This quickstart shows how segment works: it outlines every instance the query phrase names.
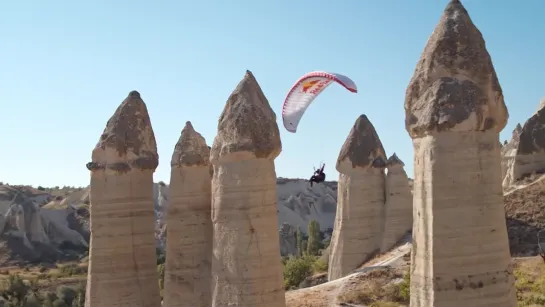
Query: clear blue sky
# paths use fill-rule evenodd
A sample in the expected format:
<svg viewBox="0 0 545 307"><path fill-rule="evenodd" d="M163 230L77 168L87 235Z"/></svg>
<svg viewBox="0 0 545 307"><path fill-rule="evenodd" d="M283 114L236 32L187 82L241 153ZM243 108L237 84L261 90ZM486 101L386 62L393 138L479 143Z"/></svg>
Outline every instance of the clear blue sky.
<svg viewBox="0 0 545 307"><path fill-rule="evenodd" d="M138 90L147 104L158 144L160 163L154 179L169 182L169 163L173 148L186 121L190 120L210 145L216 133L217 120L229 95L248 69L253 72L277 115L282 133L283 151L276 161L277 175L284 177L310 177L313 167L324 161L329 179L338 179L334 166L341 146L358 115L364 113L370 118L379 133L388 155L395 152L405 161L408 174L412 177L412 144L404 127L404 93L419 57L448 0L357 0L335 1L286 0L266 1L98 0L90 1L28 0L24 1L4 1L0 6L0 180L11 184L54 185L88 185L90 176L85 165L108 119L130 90ZM545 95L545 25L543 0L465 0L465 5L473 20L483 33L501 83L510 114L509 124L500 136L502 140L508 138L517 122L524 122ZM296 134L287 133L281 124L281 106L286 93L299 76L311 70L323 70L341 73L351 77L358 84L359 94L352 94L334 83L310 106Z"/></svg>

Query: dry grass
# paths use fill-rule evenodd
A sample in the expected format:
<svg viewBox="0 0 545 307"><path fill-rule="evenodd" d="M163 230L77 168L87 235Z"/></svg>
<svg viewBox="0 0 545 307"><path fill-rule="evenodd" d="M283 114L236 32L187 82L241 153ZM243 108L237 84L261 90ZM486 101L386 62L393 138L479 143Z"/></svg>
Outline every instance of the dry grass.
<svg viewBox="0 0 545 307"><path fill-rule="evenodd" d="M378 269L359 276L357 287L350 291L346 291L338 296L338 300L342 303L361 304L373 307L389 307L408 306L409 302L409 289L410 281L407 273L402 271L391 269Z"/></svg>
<svg viewBox="0 0 545 307"><path fill-rule="evenodd" d="M82 263L82 264L70 262L70 263L59 264L56 268L45 268L41 266L27 267L23 268L17 267L7 267L0 269L0 288L4 288L10 275L16 275L18 276L27 283L36 282L41 290L49 290L54 291L59 285L74 286L85 281L87 277L87 263Z"/></svg>
<svg viewBox="0 0 545 307"><path fill-rule="evenodd" d="M535 257L528 259L514 261L514 273L516 280L516 284L518 304L519 307L524 307L545 306L545 264L540 257Z"/></svg>

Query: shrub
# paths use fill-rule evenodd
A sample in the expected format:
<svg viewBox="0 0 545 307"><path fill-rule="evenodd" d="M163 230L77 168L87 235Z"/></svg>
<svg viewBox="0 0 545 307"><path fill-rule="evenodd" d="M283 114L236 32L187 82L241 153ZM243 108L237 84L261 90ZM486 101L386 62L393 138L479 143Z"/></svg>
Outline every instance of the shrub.
<svg viewBox="0 0 545 307"><path fill-rule="evenodd" d="M58 298L58 299L62 300L69 306L71 306L78 293L77 293L75 289L62 285L56 289L56 294Z"/></svg>
<svg viewBox="0 0 545 307"><path fill-rule="evenodd" d="M25 300L23 306L26 307L41 307L43 306L41 301L39 297L34 293L29 293L25 298Z"/></svg>
<svg viewBox="0 0 545 307"><path fill-rule="evenodd" d="M159 279L158 282L159 282L159 286L160 290L163 290L164 288L164 281L165 267L164 262L163 264L159 264L157 267L157 271Z"/></svg>
<svg viewBox="0 0 545 307"><path fill-rule="evenodd" d="M156 253L157 263L158 265L161 264L165 263L166 259L166 255L164 251L163 252L160 248L156 248Z"/></svg>
<svg viewBox="0 0 545 307"><path fill-rule="evenodd" d="M328 268L328 263L322 259L320 258L319 258L314 262L312 267L314 272L319 273L323 272L327 272Z"/></svg>
<svg viewBox="0 0 545 307"><path fill-rule="evenodd" d="M289 289L297 287L303 281L312 274L312 268L316 258L310 256L298 257L290 257L286 262L284 268L284 285L285 289Z"/></svg>
<svg viewBox="0 0 545 307"><path fill-rule="evenodd" d="M68 305L65 301L61 299L58 299L53 302L52 307L70 307L70 305Z"/></svg>
<svg viewBox="0 0 545 307"><path fill-rule="evenodd" d="M86 274L87 272L87 267L83 267L78 265L79 264L66 264L68 265L60 266L59 269L60 275L65 276L69 276Z"/></svg>

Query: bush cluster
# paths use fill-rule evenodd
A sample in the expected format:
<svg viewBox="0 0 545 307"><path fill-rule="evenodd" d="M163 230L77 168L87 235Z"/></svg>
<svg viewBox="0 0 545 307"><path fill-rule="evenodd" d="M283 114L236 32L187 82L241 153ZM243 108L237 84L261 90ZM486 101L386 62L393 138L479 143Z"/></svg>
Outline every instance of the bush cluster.
<svg viewBox="0 0 545 307"><path fill-rule="evenodd" d="M0 307L84 307L86 285L83 283L74 288L62 285L58 286L55 292L45 291L40 291L37 280L26 282L17 275L9 275L6 282L4 289L0 291Z"/></svg>

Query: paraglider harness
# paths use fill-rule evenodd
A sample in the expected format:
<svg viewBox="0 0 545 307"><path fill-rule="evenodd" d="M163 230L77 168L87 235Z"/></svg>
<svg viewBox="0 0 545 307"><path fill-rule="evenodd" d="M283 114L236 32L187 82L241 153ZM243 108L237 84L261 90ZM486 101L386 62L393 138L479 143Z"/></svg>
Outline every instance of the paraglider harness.
<svg viewBox="0 0 545 307"><path fill-rule="evenodd" d="M545 230L542 230L537 233L539 255L542 257L544 262L545 262Z"/></svg>
<svg viewBox="0 0 545 307"><path fill-rule="evenodd" d="M319 169L314 171L314 175L309 179L309 181L312 188L314 182L316 183L320 183L325 181L326 177L326 175L323 171L325 167L325 162Z"/></svg>

